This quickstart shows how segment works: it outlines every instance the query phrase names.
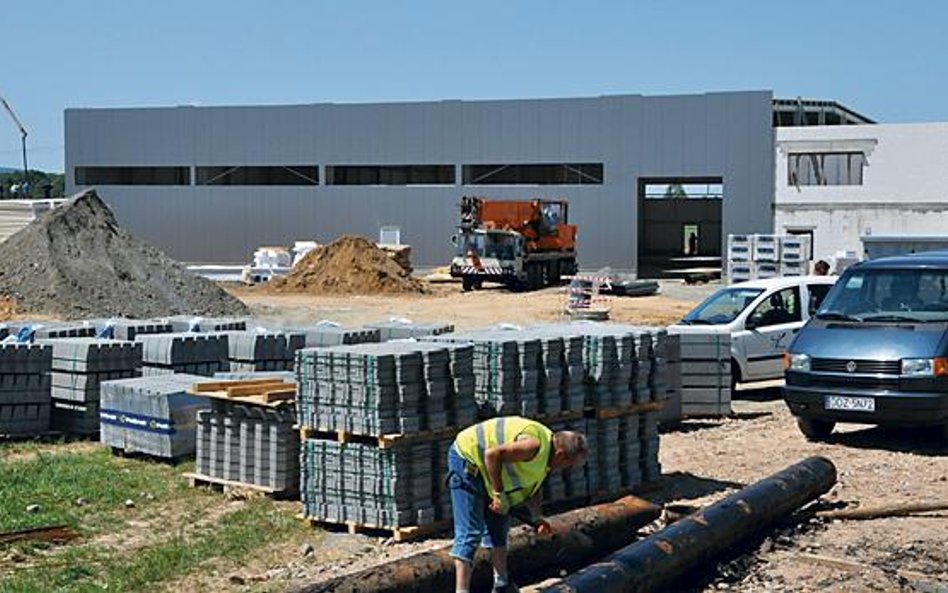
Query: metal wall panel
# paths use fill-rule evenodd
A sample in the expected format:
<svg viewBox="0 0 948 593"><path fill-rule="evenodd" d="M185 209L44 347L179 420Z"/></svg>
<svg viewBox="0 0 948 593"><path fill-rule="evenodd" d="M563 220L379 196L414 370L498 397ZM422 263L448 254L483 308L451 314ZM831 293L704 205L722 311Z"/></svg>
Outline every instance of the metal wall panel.
<svg viewBox="0 0 948 593"><path fill-rule="evenodd" d="M602 162L605 166L605 184L585 186L461 186L460 169L456 186L178 187L111 186L98 188L123 225L180 260L191 262L246 262L258 244L289 244L298 239L328 241L342 233L359 233L375 238L381 225L401 226L403 240L413 245L416 266L441 264L449 260L459 197L471 193L501 198L562 197L569 199L573 220L580 225L581 266L635 270L637 247L637 181L639 177L686 176L722 176L725 182L724 233L771 232L773 223L774 158L770 92L756 91L661 97L628 95L597 98L336 105L71 109L65 112L67 189L76 192L73 169L77 166L142 165L320 165L320 183L325 183L325 166L344 164L437 164Z"/></svg>

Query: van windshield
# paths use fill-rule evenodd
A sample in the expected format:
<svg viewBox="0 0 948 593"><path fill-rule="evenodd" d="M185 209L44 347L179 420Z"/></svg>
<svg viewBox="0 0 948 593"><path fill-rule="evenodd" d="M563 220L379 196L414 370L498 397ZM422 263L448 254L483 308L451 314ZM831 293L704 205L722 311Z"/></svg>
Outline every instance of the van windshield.
<svg viewBox="0 0 948 593"><path fill-rule="evenodd" d="M829 293L816 314L817 318L856 321L901 322L948 322L948 270L922 269L878 269L860 270L856 269L844 276Z"/></svg>
<svg viewBox="0 0 948 593"><path fill-rule="evenodd" d="M730 323L762 293L764 289L756 288L727 288L714 293L684 317L682 323L687 325L700 324L706 324L717 325Z"/></svg>

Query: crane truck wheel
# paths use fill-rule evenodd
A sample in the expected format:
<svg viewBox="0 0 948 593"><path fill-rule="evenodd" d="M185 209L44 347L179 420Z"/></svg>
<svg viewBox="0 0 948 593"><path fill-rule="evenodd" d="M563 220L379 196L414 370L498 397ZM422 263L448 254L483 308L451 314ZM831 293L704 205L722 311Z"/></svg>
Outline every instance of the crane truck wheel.
<svg viewBox="0 0 948 593"><path fill-rule="evenodd" d="M462 288L464 292L470 292L474 287L474 279L468 276L462 276Z"/></svg>

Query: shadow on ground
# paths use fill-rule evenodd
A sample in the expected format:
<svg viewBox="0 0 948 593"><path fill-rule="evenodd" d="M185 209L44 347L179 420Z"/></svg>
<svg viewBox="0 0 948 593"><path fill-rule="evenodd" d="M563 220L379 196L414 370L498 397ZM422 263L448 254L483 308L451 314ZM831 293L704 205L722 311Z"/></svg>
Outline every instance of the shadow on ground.
<svg viewBox="0 0 948 593"><path fill-rule="evenodd" d="M673 472L663 475L658 483L643 493L644 497L654 503L663 505L671 501L698 499L714 493L744 488L747 484L702 477L686 472Z"/></svg>
<svg viewBox="0 0 948 593"><path fill-rule="evenodd" d="M943 456L948 455L948 444L943 440L938 428L919 428L897 429L877 427L868 427L861 430L833 433L826 442L839 445L863 449L882 449L894 452L909 453L927 456Z"/></svg>

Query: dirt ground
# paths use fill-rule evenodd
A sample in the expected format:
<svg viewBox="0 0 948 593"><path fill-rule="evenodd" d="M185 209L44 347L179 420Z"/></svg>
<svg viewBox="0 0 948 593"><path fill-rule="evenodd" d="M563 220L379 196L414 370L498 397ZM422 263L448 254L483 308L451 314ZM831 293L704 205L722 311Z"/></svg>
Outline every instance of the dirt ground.
<svg viewBox="0 0 948 593"><path fill-rule="evenodd" d="M859 426L842 426L827 443L806 442L780 398L779 387L772 386L736 392L735 417L718 421L687 421L677 430L663 434L661 442L662 484L646 496L660 503L708 504L806 457L820 454L832 460L839 472L838 483L822 502L864 506L904 502L948 502L948 449L941 444L937 434L920 431L894 432ZM749 543L674 589L686 591L825 591L848 592L877 591L948 591L948 511L925 516L857 521L793 521ZM535 293L513 294L495 288L465 294L455 285L434 285L430 295L366 297L269 296L244 288L231 288L264 324L304 323L330 319L349 326L398 316L418 321L453 322L459 330L499 323L526 324L561 320L566 297L563 290L551 289ZM448 539L395 545L361 536L332 534L313 540L314 554L301 557L298 550L286 550L293 558L289 562L263 564L252 562L215 583L201 583L212 588L231 583L266 583L281 588L316 582L449 543ZM614 321L644 324L667 324L675 321L717 287L664 284L661 296L641 298L613 298L607 303Z"/></svg>

